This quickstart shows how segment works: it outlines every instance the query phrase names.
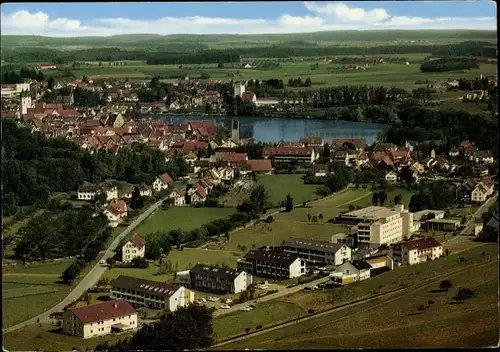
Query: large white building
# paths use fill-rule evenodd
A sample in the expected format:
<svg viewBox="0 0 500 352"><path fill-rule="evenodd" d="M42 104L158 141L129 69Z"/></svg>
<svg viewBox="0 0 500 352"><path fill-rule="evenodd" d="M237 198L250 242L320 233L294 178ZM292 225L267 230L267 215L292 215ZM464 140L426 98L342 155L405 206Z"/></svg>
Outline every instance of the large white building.
<svg viewBox="0 0 500 352"><path fill-rule="evenodd" d="M234 85L234 98L236 98L238 96L243 97L243 96L245 93L245 84L244 84L241 82L236 82Z"/></svg>
<svg viewBox="0 0 500 352"><path fill-rule="evenodd" d="M246 290L252 283L252 276L244 271L202 264L198 264L189 270L189 283L191 288L200 291L204 291L213 292L221 294L230 293L238 293Z"/></svg>
<svg viewBox="0 0 500 352"><path fill-rule="evenodd" d="M10 84L2 85L1 90L1 97L4 98L11 98L17 96L18 96L24 91L30 91L30 84L28 83L19 83L17 84Z"/></svg>
<svg viewBox="0 0 500 352"><path fill-rule="evenodd" d="M135 233L130 240L125 243L122 247L122 262L127 263L131 262L135 258L143 258L145 255L145 246L146 242L144 238L137 233Z"/></svg>
<svg viewBox="0 0 500 352"><path fill-rule="evenodd" d="M412 265L431 260L437 259L443 255L443 245L432 237L424 237L394 245L391 249L392 255L395 261L400 263L403 265Z"/></svg>
<svg viewBox="0 0 500 352"><path fill-rule="evenodd" d="M282 247L285 253L295 255L304 260L309 265L339 265L351 259L351 248L344 244L331 243L327 241L321 241L309 239L297 238L290 238Z"/></svg>
<svg viewBox="0 0 500 352"><path fill-rule="evenodd" d="M121 275L112 282L111 298L120 298L130 302L152 308L164 309L172 312L176 310L180 307L184 307L194 302L194 292L184 287L168 283L142 279L128 276Z"/></svg>
<svg viewBox="0 0 500 352"><path fill-rule="evenodd" d="M109 334L113 332L120 332L126 330L137 329L137 313L133 306L125 300L119 299L88 306L77 308L71 308L64 312L63 317L63 332L69 335L78 336L84 338L91 338Z"/></svg>
<svg viewBox="0 0 500 352"><path fill-rule="evenodd" d="M243 257L245 258L238 259L238 269L243 270L254 276L263 277L279 280L284 280L299 277L306 273L306 262L297 256L284 253L269 251L251 250Z"/></svg>
<svg viewBox="0 0 500 352"><path fill-rule="evenodd" d="M97 185L86 183L79 187L77 194L78 200L93 200L100 193L106 194L106 201L110 201L114 199L118 198L118 191L117 187L110 183L104 183Z"/></svg>
<svg viewBox="0 0 500 352"><path fill-rule="evenodd" d="M413 214L404 209L404 205L397 205L393 210L384 207L372 206L358 210L353 211L342 215L341 220L346 223L357 225L357 233L358 243L368 243L373 246L379 246L383 244L391 244L401 242L405 236L409 237L414 232L416 228L413 223Z"/></svg>

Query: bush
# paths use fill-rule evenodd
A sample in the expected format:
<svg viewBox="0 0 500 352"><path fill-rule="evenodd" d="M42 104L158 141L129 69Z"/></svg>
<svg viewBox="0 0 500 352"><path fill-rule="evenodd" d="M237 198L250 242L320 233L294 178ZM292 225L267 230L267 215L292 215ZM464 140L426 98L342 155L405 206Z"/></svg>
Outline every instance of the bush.
<svg viewBox="0 0 500 352"><path fill-rule="evenodd" d="M313 314L314 313L314 309L310 308L312 309L308 309L308 313Z"/></svg>
<svg viewBox="0 0 500 352"><path fill-rule="evenodd" d="M137 257L133 259L132 259L131 263L134 267L144 269L149 267L149 262L144 258Z"/></svg>
<svg viewBox="0 0 500 352"><path fill-rule="evenodd" d="M274 221L274 220L273 216L269 216L266 218L266 222L269 223L275 222Z"/></svg>
<svg viewBox="0 0 500 352"><path fill-rule="evenodd" d="M245 332L248 333L249 333L251 329L247 327L246 329L245 327Z"/></svg>
<svg viewBox="0 0 500 352"><path fill-rule="evenodd" d="M255 329L258 330L262 329L262 325L257 325Z"/></svg>

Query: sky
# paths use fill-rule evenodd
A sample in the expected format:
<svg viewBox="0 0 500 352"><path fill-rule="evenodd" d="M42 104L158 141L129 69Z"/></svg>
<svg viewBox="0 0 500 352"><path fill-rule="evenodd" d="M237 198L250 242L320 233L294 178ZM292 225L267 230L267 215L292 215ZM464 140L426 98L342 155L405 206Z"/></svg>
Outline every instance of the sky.
<svg viewBox="0 0 500 352"><path fill-rule="evenodd" d="M338 30L425 29L473 29L496 30L496 2L478 0L476 1L395 1L313 2L237 2L121 3L15 3L1 4L1 34L36 35L60 37L89 36L105 36L121 34L236 34L291 33Z"/></svg>

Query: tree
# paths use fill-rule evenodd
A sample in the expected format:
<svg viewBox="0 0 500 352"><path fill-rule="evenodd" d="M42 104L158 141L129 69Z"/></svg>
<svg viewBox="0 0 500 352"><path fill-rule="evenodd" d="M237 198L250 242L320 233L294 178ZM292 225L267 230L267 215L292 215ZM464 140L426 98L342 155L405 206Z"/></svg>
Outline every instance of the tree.
<svg viewBox="0 0 500 352"><path fill-rule="evenodd" d="M98 345L94 350L174 350L179 351L186 350L203 349L209 347L214 344L214 333L212 325L212 319L213 309L202 305L193 304L178 309L174 312L167 312L161 317L159 321L145 325L131 337L112 346L106 345Z"/></svg>
<svg viewBox="0 0 500 352"><path fill-rule="evenodd" d="M312 222L316 223L318 220L317 216L315 214L312 218Z"/></svg>
<svg viewBox="0 0 500 352"><path fill-rule="evenodd" d="M290 194L287 194L285 201L285 207L287 212L291 212L292 211L294 206L293 201L293 199Z"/></svg>
<svg viewBox="0 0 500 352"><path fill-rule="evenodd" d="M377 205L379 201L379 194L378 192L374 192L372 196L372 203L373 205Z"/></svg>
<svg viewBox="0 0 500 352"><path fill-rule="evenodd" d="M383 205L386 200L387 196L387 193L383 190L382 190L377 193L379 193L378 196L380 205Z"/></svg>
<svg viewBox="0 0 500 352"><path fill-rule="evenodd" d="M444 291L448 291L452 286L451 281L449 280L442 280L439 285L439 288Z"/></svg>
<svg viewBox="0 0 500 352"><path fill-rule="evenodd" d="M403 167L399 175L399 177L402 181L408 185L410 185L412 184L414 179L413 175L413 171L408 166L404 166L406 167Z"/></svg>
<svg viewBox="0 0 500 352"><path fill-rule="evenodd" d="M323 221L323 215L321 212L319 215L319 220L322 221Z"/></svg>
<svg viewBox="0 0 500 352"><path fill-rule="evenodd" d="M475 293L471 290L467 288L459 288L456 294L453 298L453 299L459 303L461 303L466 300L475 296Z"/></svg>
<svg viewBox="0 0 500 352"><path fill-rule="evenodd" d="M144 201L142 195L141 197L140 191L138 187L134 187L134 190L132 191L132 195L130 203L131 207L135 210L137 210L142 209L144 205Z"/></svg>
<svg viewBox="0 0 500 352"><path fill-rule="evenodd" d="M396 197L395 195L393 200L394 204L401 204L402 200L402 196L401 194L397 194Z"/></svg>
<svg viewBox="0 0 500 352"><path fill-rule="evenodd" d="M312 216L311 215L309 212L307 215L308 221L311 221Z"/></svg>

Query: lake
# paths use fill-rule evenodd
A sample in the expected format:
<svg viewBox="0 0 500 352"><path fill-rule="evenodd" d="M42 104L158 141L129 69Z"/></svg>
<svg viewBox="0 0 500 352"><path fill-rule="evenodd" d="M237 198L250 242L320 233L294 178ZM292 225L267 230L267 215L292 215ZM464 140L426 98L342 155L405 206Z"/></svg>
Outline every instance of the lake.
<svg viewBox="0 0 500 352"><path fill-rule="evenodd" d="M270 118L258 117L238 117L240 124L240 134L241 138L246 138L253 137L256 142L277 142L281 140L290 141L298 141L300 138L310 136L319 136L324 138L325 142L331 143L332 138L364 138L368 144L372 144L376 139L377 133L387 130L390 126L386 125L348 121L335 120L305 119ZM230 129L232 119L227 117L187 116L165 116L160 115L158 118L162 118L167 123L177 124L189 121L206 120L211 120L218 124L223 124Z"/></svg>

